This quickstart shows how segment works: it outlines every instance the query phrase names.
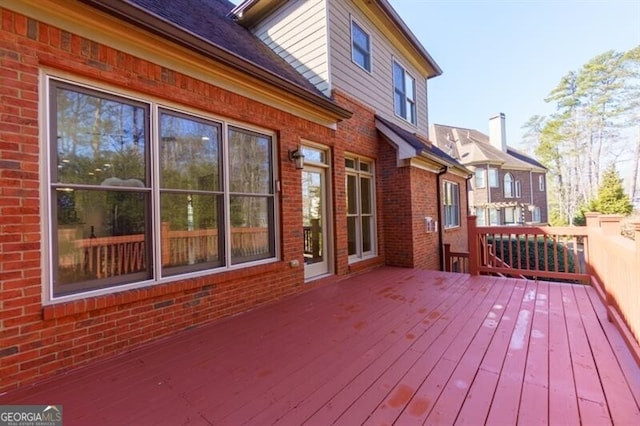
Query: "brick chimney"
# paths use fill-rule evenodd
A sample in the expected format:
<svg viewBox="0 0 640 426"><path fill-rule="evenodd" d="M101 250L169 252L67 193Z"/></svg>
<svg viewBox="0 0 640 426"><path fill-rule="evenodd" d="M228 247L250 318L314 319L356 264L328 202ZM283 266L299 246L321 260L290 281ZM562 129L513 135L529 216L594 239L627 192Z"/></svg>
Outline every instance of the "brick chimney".
<svg viewBox="0 0 640 426"><path fill-rule="evenodd" d="M504 152L507 152L506 130L505 127L505 113L499 113L499 114L489 119L489 137L491 145Z"/></svg>

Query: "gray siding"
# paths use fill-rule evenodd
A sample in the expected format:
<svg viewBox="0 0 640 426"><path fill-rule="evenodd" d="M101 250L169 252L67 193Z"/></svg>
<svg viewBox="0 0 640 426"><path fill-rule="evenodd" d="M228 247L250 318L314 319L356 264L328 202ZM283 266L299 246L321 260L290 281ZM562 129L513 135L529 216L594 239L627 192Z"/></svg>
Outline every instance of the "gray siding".
<svg viewBox="0 0 640 426"><path fill-rule="evenodd" d="M348 94L374 109L378 114L412 132L416 132L426 136L428 134L426 76L420 74L400 52L383 36L383 32L350 0L327 0L329 4L329 30L331 82L332 87ZM417 128L403 119L395 115L393 105L393 86L392 65L394 58L415 78L416 86ZM351 16L365 30L369 33L371 42L372 68L370 73L360 67L351 60Z"/></svg>
<svg viewBox="0 0 640 426"><path fill-rule="evenodd" d="M252 30L261 40L282 57L325 94L330 95L330 87L328 57L327 13L325 0L295 0L287 3L264 20L256 25Z"/></svg>

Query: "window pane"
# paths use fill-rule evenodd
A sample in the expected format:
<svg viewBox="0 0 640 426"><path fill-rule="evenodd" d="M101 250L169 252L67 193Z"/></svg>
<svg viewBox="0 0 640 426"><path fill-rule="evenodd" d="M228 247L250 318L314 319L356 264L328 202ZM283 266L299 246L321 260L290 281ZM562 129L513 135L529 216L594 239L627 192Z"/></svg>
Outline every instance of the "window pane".
<svg viewBox="0 0 640 426"><path fill-rule="evenodd" d="M189 189L220 191L220 131L219 126L179 116L164 113L160 115L161 179L162 188Z"/></svg>
<svg viewBox="0 0 640 426"><path fill-rule="evenodd" d="M365 52L369 52L369 36L365 33L363 29L358 26L355 22L352 22L352 33L353 41L354 45L361 49Z"/></svg>
<svg viewBox="0 0 640 426"><path fill-rule="evenodd" d="M498 211L499 210L491 208L493 209L489 209L489 221L490 225L498 225L499 223Z"/></svg>
<svg viewBox="0 0 640 426"><path fill-rule="evenodd" d="M360 181L361 185L361 214L371 214L372 202L371 198L372 196L371 179L366 177L361 177Z"/></svg>
<svg viewBox="0 0 640 426"><path fill-rule="evenodd" d="M55 92L56 100L56 111L54 135L56 142L57 167L52 174L54 182L100 185L106 178L111 178L111 186L146 186L147 178L146 161L147 133L146 108L99 96L57 87Z"/></svg>
<svg viewBox="0 0 640 426"><path fill-rule="evenodd" d="M58 263L54 275L54 292L56 296L83 290L104 287L150 278L150 269L145 231L145 214L148 204L148 194L137 192L90 190L74 190L64 189L54 190L57 244L54 249Z"/></svg>
<svg viewBox="0 0 640 426"><path fill-rule="evenodd" d="M486 222L486 210L483 208L476 208L476 220L477 226L485 226Z"/></svg>
<svg viewBox="0 0 640 426"><path fill-rule="evenodd" d="M489 171L489 183L490 187L499 187L498 176L498 170L494 168L490 168Z"/></svg>
<svg viewBox="0 0 640 426"><path fill-rule="evenodd" d="M348 255L353 255L357 254L357 228L356 230L357 217L353 216L347 218L347 226L348 248Z"/></svg>
<svg viewBox="0 0 640 426"><path fill-rule="evenodd" d="M475 172L475 184L477 188L480 188L485 187L485 170L483 169L476 169Z"/></svg>
<svg viewBox="0 0 640 426"><path fill-rule="evenodd" d="M219 230L219 214L220 200L218 196L198 195L178 193L162 193L161 199L162 231L161 235L162 257L162 265L166 267L200 264L204 263L208 265L212 263L219 264L223 250L222 236Z"/></svg>
<svg viewBox="0 0 640 426"><path fill-rule="evenodd" d="M232 196L230 200L231 242L231 257L233 263L239 263L275 256L275 246L273 230L273 199L264 197Z"/></svg>
<svg viewBox="0 0 640 426"><path fill-rule="evenodd" d="M352 175L347 175L347 214L358 214L357 205L357 180L356 176Z"/></svg>
<svg viewBox="0 0 640 426"><path fill-rule="evenodd" d="M405 76L405 72L403 68L398 64L394 62L393 67L394 88L396 92L400 93L404 96L405 84L404 80Z"/></svg>
<svg viewBox="0 0 640 426"><path fill-rule="evenodd" d="M310 162L322 164L326 164L326 152L323 150L313 148L305 146L301 148L303 154L305 158L305 163Z"/></svg>
<svg viewBox="0 0 640 426"><path fill-rule="evenodd" d="M348 158L346 158L345 161L345 167L351 169L355 169L355 160Z"/></svg>
<svg viewBox="0 0 640 426"><path fill-rule="evenodd" d="M356 47L354 47L353 54L353 60L363 68L366 70L370 70L370 66L369 57L368 53L365 52Z"/></svg>
<svg viewBox="0 0 640 426"><path fill-rule="evenodd" d="M229 128L229 172L230 188L232 192L240 193L259 194L268 194L272 193L271 143L271 138L254 133L233 128Z"/></svg>
<svg viewBox="0 0 640 426"><path fill-rule="evenodd" d="M360 166L359 169L364 172L371 172L371 167L370 163L364 161L360 161L359 166Z"/></svg>
<svg viewBox="0 0 640 426"><path fill-rule="evenodd" d="M407 75L405 75L405 92L406 98L412 101L416 100L415 99L415 82L413 78Z"/></svg>
<svg viewBox="0 0 640 426"><path fill-rule="evenodd" d="M362 247L363 253L371 252L372 248L372 218L369 216L362 216Z"/></svg>
<svg viewBox="0 0 640 426"><path fill-rule="evenodd" d="M413 101L407 100L406 105L406 115L407 113L406 119L410 122L414 124L416 123L416 119L415 104Z"/></svg>
<svg viewBox="0 0 640 426"><path fill-rule="evenodd" d="M406 109L405 99L402 93L396 92L394 94L394 112L398 115L402 117L405 117L405 113Z"/></svg>

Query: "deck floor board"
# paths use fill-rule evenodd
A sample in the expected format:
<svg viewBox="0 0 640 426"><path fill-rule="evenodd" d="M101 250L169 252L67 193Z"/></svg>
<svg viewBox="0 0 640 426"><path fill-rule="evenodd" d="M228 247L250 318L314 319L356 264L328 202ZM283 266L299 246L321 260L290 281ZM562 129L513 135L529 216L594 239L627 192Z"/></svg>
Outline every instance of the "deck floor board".
<svg viewBox="0 0 640 426"><path fill-rule="evenodd" d="M65 425L180 424L250 425L465 424L640 424L640 370L614 325L608 322L603 306L593 288L573 285L385 267L332 284L326 285L231 318L182 332L119 356L97 361L34 385L0 395L0 404L63 404Z"/></svg>

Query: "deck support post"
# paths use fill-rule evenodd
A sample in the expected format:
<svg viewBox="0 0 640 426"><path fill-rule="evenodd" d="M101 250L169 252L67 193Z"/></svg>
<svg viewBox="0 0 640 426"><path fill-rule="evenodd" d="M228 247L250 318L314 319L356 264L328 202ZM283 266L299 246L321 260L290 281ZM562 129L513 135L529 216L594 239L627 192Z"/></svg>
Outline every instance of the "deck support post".
<svg viewBox="0 0 640 426"><path fill-rule="evenodd" d="M476 215L469 215L467 218L468 240L469 254L469 271L470 275L479 275L478 266L479 268L479 237L477 231Z"/></svg>

